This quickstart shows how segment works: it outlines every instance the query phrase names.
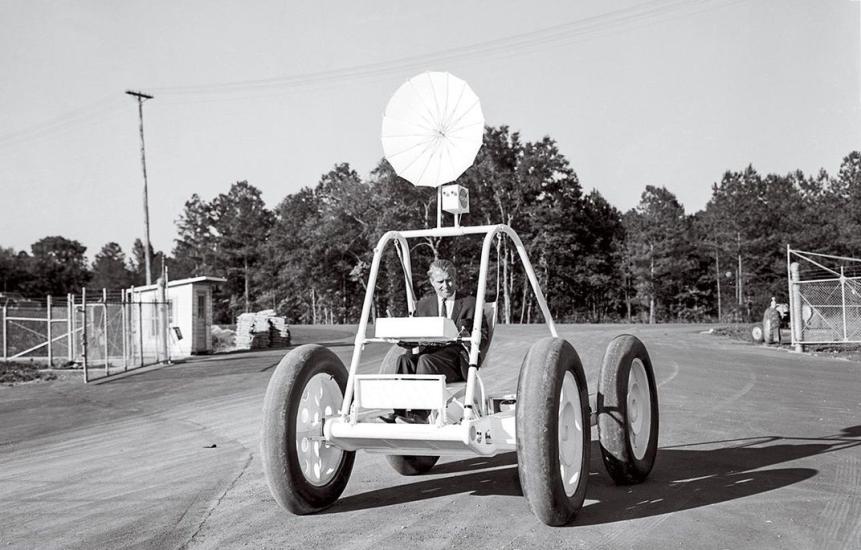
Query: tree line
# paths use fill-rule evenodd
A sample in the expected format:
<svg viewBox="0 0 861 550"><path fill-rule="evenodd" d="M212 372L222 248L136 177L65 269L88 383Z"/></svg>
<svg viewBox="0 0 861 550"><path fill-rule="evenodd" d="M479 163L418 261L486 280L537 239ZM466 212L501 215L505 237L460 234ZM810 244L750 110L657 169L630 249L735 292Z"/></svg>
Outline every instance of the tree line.
<svg viewBox="0 0 861 550"><path fill-rule="evenodd" d="M752 167L723 173L704 209L688 215L674 194L662 186L646 186L636 207L624 213L606 201L597 190L585 192L574 169L549 136L531 143L505 126L487 128L475 163L456 181L470 190L470 210L462 222L471 225L505 223L513 227L523 241L555 319L571 322L629 321L656 322L717 320L741 320L759 316L772 296L786 302L786 246L846 256L861 256L861 151L849 152L836 174L761 174ZM295 323L350 323L359 318L375 244L384 231L436 226L436 190L414 186L397 176L383 158L364 180L348 163L337 164L315 184L285 197L273 210L266 207L259 189L242 180L209 201L193 194L176 221L177 234L171 254L153 250L155 266L167 265L171 279L202 275L222 276L228 280L217 292L216 321L229 322L243 311L273 308ZM83 286L115 289L143 284L143 245L136 241L129 259L115 242L107 243L88 266L81 243L61 237L47 237L33 244L29 253L0 248L0 289L34 295L76 293ZM542 318L512 243L499 238L492 253L486 299L498 301L501 322L532 322ZM410 241L417 295L429 291L422 271L433 257L450 258L459 268L459 285L469 293L477 284L481 237L452 239L428 238ZM373 305L375 315L403 315L406 307L404 281L398 255L390 248L384 256Z"/></svg>

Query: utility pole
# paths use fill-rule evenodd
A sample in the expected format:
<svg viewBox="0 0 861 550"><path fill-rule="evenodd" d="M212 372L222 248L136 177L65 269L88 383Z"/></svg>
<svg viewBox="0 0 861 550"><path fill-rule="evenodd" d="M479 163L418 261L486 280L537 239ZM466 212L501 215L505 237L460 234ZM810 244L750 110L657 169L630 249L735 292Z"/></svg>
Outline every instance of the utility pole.
<svg viewBox="0 0 861 550"><path fill-rule="evenodd" d="M139 127L141 143L141 154L144 186L143 191L144 223L145 225L144 244L145 268L145 278L147 286L152 284L151 273L150 234L149 225L148 202L147 175L146 169L142 105L144 100L153 99L153 96L137 91L127 90L125 93L137 98L138 104L140 126Z"/></svg>

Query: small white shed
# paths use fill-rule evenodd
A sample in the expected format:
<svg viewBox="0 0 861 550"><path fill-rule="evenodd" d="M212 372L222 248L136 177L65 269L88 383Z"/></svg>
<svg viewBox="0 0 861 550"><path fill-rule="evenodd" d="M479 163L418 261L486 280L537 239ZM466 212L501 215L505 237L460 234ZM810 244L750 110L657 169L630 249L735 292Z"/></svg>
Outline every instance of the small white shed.
<svg viewBox="0 0 861 550"><path fill-rule="evenodd" d="M205 276L169 281L166 290L167 300L169 304L168 317L168 332L169 354L171 358L184 357L195 354L204 354L212 351L212 339L211 332L213 311L212 302L213 285L226 282L224 278ZM159 302L159 288L157 284L132 288L133 302ZM155 326L155 320L143 319L143 327Z"/></svg>

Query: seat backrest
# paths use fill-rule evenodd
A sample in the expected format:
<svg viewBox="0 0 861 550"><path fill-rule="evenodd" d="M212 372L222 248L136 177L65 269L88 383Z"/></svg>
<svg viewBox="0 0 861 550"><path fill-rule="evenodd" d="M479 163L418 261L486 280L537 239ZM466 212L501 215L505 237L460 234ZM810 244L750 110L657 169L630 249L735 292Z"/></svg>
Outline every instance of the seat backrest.
<svg viewBox="0 0 861 550"><path fill-rule="evenodd" d="M484 363L492 340L496 322L497 314L497 302L489 302L484 304L483 309L483 318L486 320L488 331L486 340L480 348L480 353L481 357L479 367Z"/></svg>

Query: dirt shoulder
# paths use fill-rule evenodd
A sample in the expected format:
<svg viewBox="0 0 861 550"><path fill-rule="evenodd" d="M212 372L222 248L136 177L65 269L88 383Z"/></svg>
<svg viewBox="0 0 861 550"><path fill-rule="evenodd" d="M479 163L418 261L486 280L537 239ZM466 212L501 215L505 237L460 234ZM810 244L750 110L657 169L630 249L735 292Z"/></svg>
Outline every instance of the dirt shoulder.
<svg viewBox="0 0 861 550"><path fill-rule="evenodd" d="M789 331L785 329L781 329L782 345L771 345L754 342L751 334L752 324L733 324L714 327L705 332L713 335L729 337L734 340L745 342L751 345L771 347L781 349L791 350L790 344L791 338ZM827 345L820 344L816 345L806 345L803 352L818 357L826 357L861 362L861 345L855 344L833 344Z"/></svg>

